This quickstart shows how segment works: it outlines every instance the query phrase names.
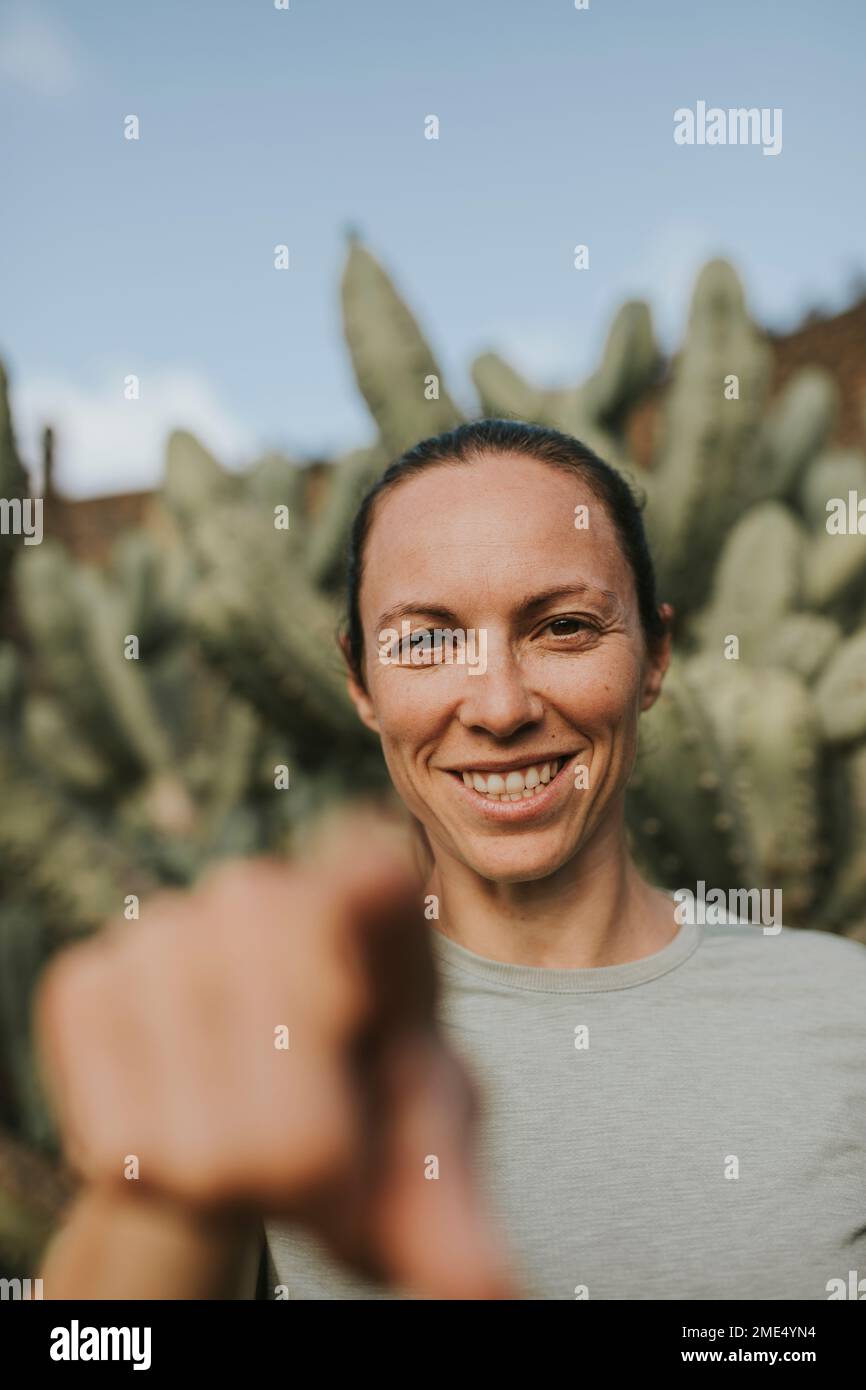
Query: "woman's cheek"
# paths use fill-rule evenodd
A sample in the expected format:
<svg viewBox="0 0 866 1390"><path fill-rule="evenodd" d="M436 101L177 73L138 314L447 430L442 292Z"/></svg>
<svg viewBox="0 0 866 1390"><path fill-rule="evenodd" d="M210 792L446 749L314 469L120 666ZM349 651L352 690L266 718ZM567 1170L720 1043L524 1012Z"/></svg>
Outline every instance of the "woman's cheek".
<svg viewBox="0 0 866 1390"><path fill-rule="evenodd" d="M592 666L585 664L573 668L547 683L547 697L569 718L576 728L600 735L629 718L637 700L639 669L634 662L613 662L607 659Z"/></svg>
<svg viewBox="0 0 866 1390"><path fill-rule="evenodd" d="M387 672L372 693L377 717L382 734L394 742L413 744L423 741L437 726L437 712L441 720L441 697L437 699L433 690L418 674L412 679L402 671L389 677Z"/></svg>
<svg viewBox="0 0 866 1390"><path fill-rule="evenodd" d="M431 688L422 689L422 680L392 679L385 677L371 693L378 723L383 754L390 777L399 795L414 809L424 800L414 790L419 754L423 756L441 737L448 724L441 716L441 701L431 701Z"/></svg>

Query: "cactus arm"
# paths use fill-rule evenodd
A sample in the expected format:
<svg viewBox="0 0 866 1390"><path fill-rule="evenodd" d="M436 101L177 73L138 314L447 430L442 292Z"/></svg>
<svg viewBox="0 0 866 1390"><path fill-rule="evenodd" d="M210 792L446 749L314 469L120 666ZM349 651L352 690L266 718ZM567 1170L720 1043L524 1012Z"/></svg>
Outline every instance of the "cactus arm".
<svg viewBox="0 0 866 1390"><path fill-rule="evenodd" d="M689 886L701 878L716 887L736 886L744 875L749 882L754 860L750 835L724 752L707 712L701 690L692 677L689 663L675 654L656 703L640 717L638 755L628 789L626 805L629 828L646 862L651 862L660 880L670 885Z"/></svg>
<svg viewBox="0 0 866 1390"><path fill-rule="evenodd" d="M713 261L701 271L694 293L685 345L676 362L666 406L664 436L655 473L653 504L648 514L649 535L658 561L660 586L675 606L693 607L704 600L722 539L745 506L747 482L754 461L755 441L768 386L769 351L747 317L742 290L733 269L723 261ZM739 399L725 399L725 379L735 374L739 379Z"/></svg>
<svg viewBox="0 0 866 1390"><path fill-rule="evenodd" d="M346 543L350 526L361 497L382 473L388 461L380 445L369 449L355 451L333 464L333 475L322 513L311 523L307 523L309 534L306 551L306 573L315 588L333 588L341 586L345 571Z"/></svg>
<svg viewBox="0 0 866 1390"><path fill-rule="evenodd" d="M442 385L442 375L414 317L381 265L352 234L341 286L344 332L358 386L380 431L382 445L389 458L397 456L423 438L458 425L463 416ZM438 398L429 398L428 383L433 376L439 383Z"/></svg>

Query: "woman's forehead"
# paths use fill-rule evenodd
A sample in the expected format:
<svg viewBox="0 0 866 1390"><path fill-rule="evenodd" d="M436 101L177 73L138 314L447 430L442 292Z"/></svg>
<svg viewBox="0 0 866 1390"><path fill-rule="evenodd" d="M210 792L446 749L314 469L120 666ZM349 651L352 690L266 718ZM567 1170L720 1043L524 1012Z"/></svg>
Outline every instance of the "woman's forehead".
<svg viewBox="0 0 866 1390"><path fill-rule="evenodd" d="M530 523L545 527L548 534L555 531L567 543L579 528L576 508L587 513L583 536L594 528L600 539L609 539L612 528L605 507L582 476L524 456L492 455L471 463L436 465L403 480L380 498L367 540L368 546L379 540L380 548L392 548L401 537L409 545L424 541L459 544L486 536L491 542L520 535Z"/></svg>
<svg viewBox="0 0 866 1390"><path fill-rule="evenodd" d="M448 593L461 596L494 592L510 605L516 594L579 582L618 594L624 585L624 562L609 515L582 478L527 458L500 456L465 465L435 467L407 480L382 498L365 546L364 597L378 603L401 601L410 592L428 591L446 603Z"/></svg>

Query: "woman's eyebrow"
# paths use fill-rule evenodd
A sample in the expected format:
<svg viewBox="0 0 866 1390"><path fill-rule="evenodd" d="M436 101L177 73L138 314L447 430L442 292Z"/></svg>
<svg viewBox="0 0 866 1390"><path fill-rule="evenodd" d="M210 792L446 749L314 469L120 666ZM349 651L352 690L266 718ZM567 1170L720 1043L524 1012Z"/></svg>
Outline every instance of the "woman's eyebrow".
<svg viewBox="0 0 866 1390"><path fill-rule="evenodd" d="M561 598L582 596L597 604L605 615L618 615L622 610L620 599L615 592L583 583L578 583L554 587L529 597L519 605L518 612L524 616L529 616ZM412 616L434 617L452 625L459 623L459 618L453 611L440 605L428 603L422 600L413 600L389 608L380 615L376 628L380 629L392 626L396 621Z"/></svg>
<svg viewBox="0 0 866 1390"><path fill-rule="evenodd" d="M603 613L613 616L622 612L622 606L619 597L615 592L585 583L577 582L548 589L525 600L519 610L527 616L560 599L579 596L584 597L599 606Z"/></svg>
<svg viewBox="0 0 866 1390"><path fill-rule="evenodd" d="M396 621L411 616L423 615L429 617L441 618L445 623L457 623L457 616L452 611L439 605L429 604L423 601L409 601L388 609L380 615L377 625L378 630L390 626Z"/></svg>

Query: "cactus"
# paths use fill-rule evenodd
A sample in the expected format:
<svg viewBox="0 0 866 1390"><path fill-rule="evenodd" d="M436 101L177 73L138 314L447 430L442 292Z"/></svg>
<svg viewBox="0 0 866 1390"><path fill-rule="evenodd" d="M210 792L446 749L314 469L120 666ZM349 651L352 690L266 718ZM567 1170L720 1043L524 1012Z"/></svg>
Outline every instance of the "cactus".
<svg viewBox="0 0 866 1390"><path fill-rule="evenodd" d="M826 666L842 639L842 628L830 619L808 612L794 612L783 616L765 635L763 650L760 654L769 665L788 669L808 683L812 683Z"/></svg>
<svg viewBox="0 0 866 1390"><path fill-rule="evenodd" d="M866 628L863 628L843 642L835 651L816 685L815 696L826 742L830 744L854 742L866 736Z"/></svg>
<svg viewBox="0 0 866 1390"><path fill-rule="evenodd" d="M626 471L629 465L619 441L624 418L631 401L657 378L661 362L648 306L640 301L630 301L619 310L610 329L599 368L582 385L554 390L541 391L523 382L518 373L493 352L480 355L472 365L472 376L485 414L513 418L550 425L575 435L607 460Z"/></svg>
<svg viewBox="0 0 866 1390"><path fill-rule="evenodd" d="M814 460L803 477L797 495L798 506L811 530L817 532L826 530L828 500L837 497L847 498L849 490L855 490L862 496L866 496L866 459L860 451L850 450L827 450Z"/></svg>
<svg viewBox="0 0 866 1390"><path fill-rule="evenodd" d="M240 492L240 481L225 472L209 452L192 434L184 430L176 430L169 436L162 493L166 506L185 524L193 523L202 509L221 501L228 501Z"/></svg>
<svg viewBox="0 0 866 1390"><path fill-rule="evenodd" d="M562 393L544 392L524 381L520 374L495 352L485 352L474 360L471 371L473 381L485 415L491 417L520 419L530 423L551 423L552 400L556 394L558 400Z"/></svg>
<svg viewBox="0 0 866 1390"><path fill-rule="evenodd" d="M832 789L835 795L833 849L832 864L822 907L821 920L826 930L845 931L859 921L866 922L866 745L860 744L845 756L829 760L828 772Z"/></svg>
<svg viewBox="0 0 866 1390"><path fill-rule="evenodd" d="M0 810L0 878L26 886L26 897L49 916L57 939L84 934L121 910L126 894L147 892L156 882L128 851L124 850L110 831L102 832L98 824L56 793L51 785L39 780L34 771L7 749L0 747L0 776L5 793Z"/></svg>
<svg viewBox="0 0 866 1390"><path fill-rule="evenodd" d="M742 657L751 662L762 661L762 649L778 623L800 605L805 531L793 513L778 502L764 502L751 508L731 531L723 547L715 573L710 601L692 624L702 647L719 652L728 635L739 636Z"/></svg>
<svg viewBox="0 0 866 1390"><path fill-rule="evenodd" d="M722 538L744 508L743 488L756 464L756 437L767 395L770 354L748 320L740 286L730 265L716 260L702 270L693 299L685 345L677 361L665 411L665 428L657 465L653 469L653 497L647 520L653 552L658 556L660 585L675 607L700 605L705 598ZM736 377L739 398L726 398L726 383Z"/></svg>
<svg viewBox="0 0 866 1390"><path fill-rule="evenodd" d="M760 430L758 446L759 465L746 481L745 492L752 502L768 499L790 500L804 476L806 468L830 432L838 401L837 388L825 372L812 368L803 368L789 383L778 402L772 406Z"/></svg>
<svg viewBox="0 0 866 1390"><path fill-rule="evenodd" d="M306 512L306 491L307 471L302 465L274 451L266 454L249 468L244 477L244 491L246 499L258 502L272 513L275 507L284 506L289 509L291 521L290 530L297 532L297 522Z"/></svg>
<svg viewBox="0 0 866 1390"><path fill-rule="evenodd" d="M323 510L306 539L306 568L308 577L314 588L340 588L345 575L345 549L347 534L357 507L364 493L384 471L387 460L380 445L371 449L355 451L333 465L333 475Z"/></svg>
<svg viewBox="0 0 866 1390"><path fill-rule="evenodd" d="M649 306L641 301L630 301L619 310L610 329L600 366L579 391L577 397L579 402L573 421L578 427L582 417L588 415L612 430L618 430L633 398L656 378L661 362L660 353L655 340Z"/></svg>
<svg viewBox="0 0 866 1390"><path fill-rule="evenodd" d="M344 330L358 386L378 427L383 449L390 458L400 454L424 436L435 434L459 424L462 415L441 384L443 378L430 349L407 306L380 265L354 234L350 234L348 255L342 283L342 302Z"/></svg>
<svg viewBox="0 0 866 1390"><path fill-rule="evenodd" d="M700 690L722 750L725 774L739 795L755 858L755 882L781 889L786 921L803 921L812 905L816 890L816 873L822 861L820 846L820 797L819 774L820 724L815 703L804 682L793 673L763 664L749 665L704 652L688 661L689 674Z"/></svg>
<svg viewBox="0 0 866 1390"><path fill-rule="evenodd" d="M293 562L269 518L235 506L214 509L201 519L193 538L203 575L190 603L190 622L212 659L223 662L235 686L255 702L276 727L303 729L306 744L328 739L333 734L354 732L354 715L341 679L334 638L340 611L310 587L302 568ZM258 556L255 566L248 565L251 554Z"/></svg>
<svg viewBox="0 0 866 1390"><path fill-rule="evenodd" d="M23 499L27 493L27 476L18 453L8 396L8 381L5 369L0 361L0 498L9 501ZM0 533L0 594L2 594L15 551L15 540L13 536Z"/></svg>
<svg viewBox="0 0 866 1390"><path fill-rule="evenodd" d="M662 875L666 882L689 883L700 878L726 888L751 879L756 867L754 847L745 825L740 799L718 738L687 664L674 655L657 702L640 720L638 752L629 787L627 812L634 845L646 867Z"/></svg>

